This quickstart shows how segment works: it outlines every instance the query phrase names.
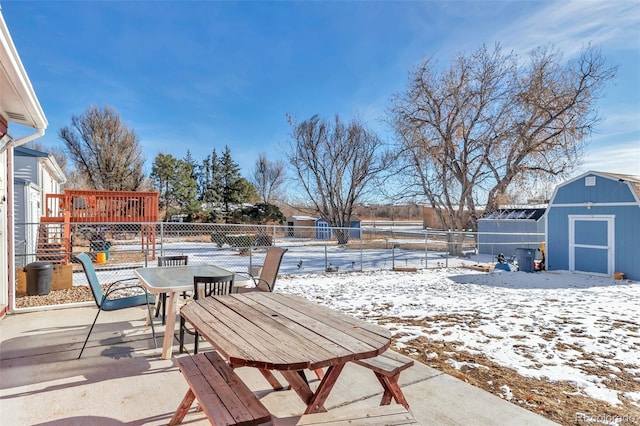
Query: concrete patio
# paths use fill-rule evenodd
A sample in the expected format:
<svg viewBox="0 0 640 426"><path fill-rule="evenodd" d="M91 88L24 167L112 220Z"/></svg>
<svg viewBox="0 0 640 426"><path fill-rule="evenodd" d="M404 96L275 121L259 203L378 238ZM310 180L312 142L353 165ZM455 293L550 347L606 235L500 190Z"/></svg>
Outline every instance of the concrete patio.
<svg viewBox="0 0 640 426"><path fill-rule="evenodd" d="M163 326L156 320L158 349L154 349L149 326L145 327L145 307L102 313L81 360L76 359L97 309L93 306L15 314L0 321L0 411L3 425L159 425L167 424L187 390L186 382L175 365L175 357L188 355L175 354L173 360L160 360ZM417 364L401 374L400 384L417 420L424 425L550 425L555 423L486 392L422 364ZM348 364L328 399L326 406L327 410L340 410L352 406L377 406L383 391L371 371L352 364ZM294 425L305 405L292 390L272 391L262 376L252 368L239 368L237 372L275 416L274 425ZM209 424L203 413L191 410L183 424L202 425ZM312 387L317 382L314 374L308 372Z"/></svg>

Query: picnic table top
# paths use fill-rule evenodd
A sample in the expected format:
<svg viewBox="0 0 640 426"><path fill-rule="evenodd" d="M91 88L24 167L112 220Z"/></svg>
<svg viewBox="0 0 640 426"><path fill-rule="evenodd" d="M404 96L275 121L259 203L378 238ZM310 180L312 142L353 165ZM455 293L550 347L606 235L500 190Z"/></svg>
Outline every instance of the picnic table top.
<svg viewBox="0 0 640 426"><path fill-rule="evenodd" d="M181 315L235 367L248 366L271 370L292 370L315 369L344 363L360 359L373 357L385 351L390 345L391 333L386 329L294 295L266 292L252 292L248 293L209 297L193 301L181 309Z"/></svg>

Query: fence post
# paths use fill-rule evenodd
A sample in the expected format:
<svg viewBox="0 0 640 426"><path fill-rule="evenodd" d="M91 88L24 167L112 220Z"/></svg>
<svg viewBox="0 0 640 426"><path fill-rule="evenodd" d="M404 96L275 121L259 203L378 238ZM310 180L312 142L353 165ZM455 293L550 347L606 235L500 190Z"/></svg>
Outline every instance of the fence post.
<svg viewBox="0 0 640 426"><path fill-rule="evenodd" d="M425 230L425 269L428 269L428 230Z"/></svg>
<svg viewBox="0 0 640 426"><path fill-rule="evenodd" d="M325 272L327 271L328 267L328 258L327 247L326 243L324 247L325 259Z"/></svg>
<svg viewBox="0 0 640 426"><path fill-rule="evenodd" d="M395 270L395 252L396 244L394 241L392 244L392 270Z"/></svg>
<svg viewBox="0 0 640 426"><path fill-rule="evenodd" d="M361 242L360 247L360 271L363 271L363 252L364 248L363 244L363 240L361 237L360 242Z"/></svg>
<svg viewBox="0 0 640 426"><path fill-rule="evenodd" d="M448 261L449 255L451 251L453 238L453 234L451 228L447 233L447 239L446 237L447 243L445 255L445 268L448 268Z"/></svg>
<svg viewBox="0 0 640 426"><path fill-rule="evenodd" d="M160 255L163 256L164 256L164 250L163 246L164 236L164 222L160 222Z"/></svg>

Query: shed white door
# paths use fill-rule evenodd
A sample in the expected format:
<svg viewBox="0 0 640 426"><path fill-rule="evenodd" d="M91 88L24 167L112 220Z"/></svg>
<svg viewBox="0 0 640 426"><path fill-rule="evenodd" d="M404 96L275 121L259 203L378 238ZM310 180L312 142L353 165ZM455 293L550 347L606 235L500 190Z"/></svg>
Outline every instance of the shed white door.
<svg viewBox="0 0 640 426"><path fill-rule="evenodd" d="M569 271L582 272L612 276L614 267L614 237L615 217L611 215L601 215L587 216L569 215Z"/></svg>

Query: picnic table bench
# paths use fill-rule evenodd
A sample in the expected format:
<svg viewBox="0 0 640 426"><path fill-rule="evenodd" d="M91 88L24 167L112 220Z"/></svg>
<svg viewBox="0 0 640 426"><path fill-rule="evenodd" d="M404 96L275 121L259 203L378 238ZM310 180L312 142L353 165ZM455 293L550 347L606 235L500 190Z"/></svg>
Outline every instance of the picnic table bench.
<svg viewBox="0 0 640 426"><path fill-rule="evenodd" d="M373 370L384 389L384 393L380 405L386 405L390 404L392 397L398 403L408 409L409 405L404 396L398 383L399 376L402 371L414 365L414 360L391 350L388 350L378 356L354 361L357 364Z"/></svg>
<svg viewBox="0 0 640 426"><path fill-rule="evenodd" d="M189 389L168 425L176 425L181 423L196 398L202 409L211 423L218 426L229 425L258 425L272 421L269 412L260 401L219 354L215 351L179 358L176 362L189 385Z"/></svg>
<svg viewBox="0 0 640 426"><path fill-rule="evenodd" d="M383 353L374 357L353 361L357 364L372 370L380 382L383 387L384 393L380 405L389 405L393 397L398 403L409 409L409 405L404 396L398 382L399 376L402 371L414 365L414 360L391 350L388 350ZM320 380L323 376L324 372L321 368L315 370L316 375Z"/></svg>
<svg viewBox="0 0 640 426"><path fill-rule="evenodd" d="M180 424L196 398L209 421L216 425L251 425L270 424L271 416L268 411L251 390L247 387L218 353L213 351L177 359L179 368L189 384L189 389L168 425ZM351 409L337 414L333 413L307 414L300 416L297 426L358 424L365 425L381 424L388 425L413 425L418 423L408 410L408 406L389 405L392 396L388 396L386 403L380 407ZM384 377L388 375L395 377L403 370L414 364L413 360L391 351L387 351L383 354L367 360L365 365Z"/></svg>

